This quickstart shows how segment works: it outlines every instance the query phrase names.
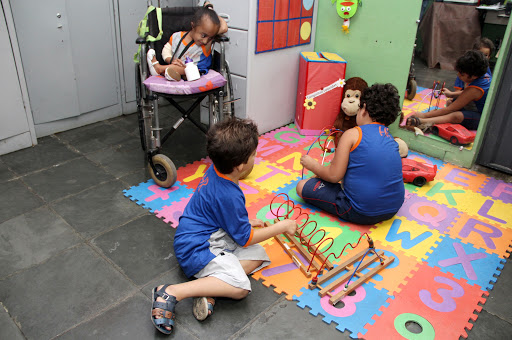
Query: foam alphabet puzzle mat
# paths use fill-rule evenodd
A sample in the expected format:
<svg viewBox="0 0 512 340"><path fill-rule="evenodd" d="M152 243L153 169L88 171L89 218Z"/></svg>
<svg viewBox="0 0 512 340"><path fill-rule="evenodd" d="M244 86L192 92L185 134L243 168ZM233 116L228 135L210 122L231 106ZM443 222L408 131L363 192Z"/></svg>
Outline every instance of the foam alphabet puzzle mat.
<svg viewBox="0 0 512 340"><path fill-rule="evenodd" d="M309 237L310 242L303 246L311 249L309 244L315 244L319 252L336 254L328 258L338 273L330 277L327 270L317 276L320 280L325 274L325 285L340 280L340 285L322 296L319 288L311 285L313 277L308 277L299 269L299 265L308 266L310 261L296 248L289 248L294 259L276 239L270 239L262 243L272 261L271 265L253 274L253 278L297 304L304 312L320 318L327 324L334 323L340 331L349 330L352 338L379 339L457 339L465 337L482 308L512 249L512 184L443 162L411 151L408 157L417 161L437 165L438 171L435 179L421 187L405 184L406 191L404 205L393 218L375 225L366 226L345 222L306 203L296 193L295 187L302 177L306 178L312 175L301 171L300 157L308 151L317 160L324 156L315 143L316 137L300 135L295 126L291 125L261 135L254 170L240 185L245 195L249 216L273 223L280 209L290 209L273 202L277 194L286 194L289 205L294 207L299 224L309 222L301 232ZM151 180L125 190L125 196L144 207L175 228L186 205L211 161L207 157L178 169L178 181L171 189L160 188ZM329 304L329 296L340 293L349 280L343 279L354 270L357 263L344 267L348 260L366 249L365 236L369 234L381 256L394 259L389 265L345 296L335 305ZM367 275L379 266L379 261L367 264L363 263L358 275ZM411 333L405 325L411 322L421 325L421 334ZM344 248L348 242L354 246Z"/></svg>

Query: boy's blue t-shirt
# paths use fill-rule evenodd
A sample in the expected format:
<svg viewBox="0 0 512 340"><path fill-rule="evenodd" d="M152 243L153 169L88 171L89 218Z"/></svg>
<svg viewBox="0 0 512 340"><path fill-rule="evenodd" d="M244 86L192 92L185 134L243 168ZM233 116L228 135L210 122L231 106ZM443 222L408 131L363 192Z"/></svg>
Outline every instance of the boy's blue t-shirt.
<svg viewBox="0 0 512 340"><path fill-rule="evenodd" d="M346 173L343 180L344 190L353 207L357 212L369 216L376 216L398 212L404 201L405 190L403 182L402 164L398 149L398 145L389 132L389 128L377 122L356 127L360 134L359 141L351 149Z"/></svg>
<svg viewBox="0 0 512 340"><path fill-rule="evenodd" d="M247 246L252 238L253 232L245 205L245 197L239 186L227 177L216 170L213 164L206 172L180 218L174 239L175 254L183 270L188 277L192 277L206 266L215 256L209 249L209 240L211 235L222 228L239 246Z"/></svg>
<svg viewBox="0 0 512 340"><path fill-rule="evenodd" d="M492 76L489 71L488 72L479 78L471 82L467 87L473 87L479 89L481 92L481 97L477 100L474 101L475 104L477 108L478 112L482 112L492 80Z"/></svg>
<svg viewBox="0 0 512 340"><path fill-rule="evenodd" d="M479 100L475 101L475 105L476 105L479 112L482 112L490 85L492 78L492 72L489 66L485 75L477 79L469 84L468 87L473 86L478 88L483 91L482 97ZM454 85L455 90L463 90L465 87L465 83L461 81L457 75Z"/></svg>

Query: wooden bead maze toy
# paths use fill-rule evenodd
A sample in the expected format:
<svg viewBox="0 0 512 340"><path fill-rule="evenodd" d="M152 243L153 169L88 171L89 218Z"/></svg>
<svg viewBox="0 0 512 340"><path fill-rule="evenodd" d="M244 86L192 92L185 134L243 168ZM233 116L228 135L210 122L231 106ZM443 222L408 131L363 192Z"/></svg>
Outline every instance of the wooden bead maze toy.
<svg viewBox="0 0 512 340"><path fill-rule="evenodd" d="M369 244L368 249L364 250L349 258L332 270L318 278L318 275L314 277L309 285L309 289L320 288L319 296L323 297L326 295L330 296L329 302L333 306L357 288L386 267L393 262L395 258L385 256L384 251L377 251L374 247L373 241L366 232L359 239L355 246L349 243L346 244L337 258L339 258L343 253L347 246L354 248L359 244L362 238L366 235ZM378 259L381 263L364 275L360 272L375 262ZM344 271L349 271L325 287L322 284ZM333 295L331 292L346 281L343 291ZM351 282L355 275L358 278L353 282ZM358 260L359 262L354 269L354 265ZM365 258L370 254L371 258ZM331 253L327 257L335 254Z"/></svg>
<svg viewBox="0 0 512 340"><path fill-rule="evenodd" d="M332 252L325 255L334 244L334 238L327 237L327 232L323 229L318 227L317 222L309 219L309 214L303 211L300 206L296 206L285 193L280 193L271 200L270 211L275 217L274 223L284 219L294 219L298 224L296 235L283 234L285 239L278 235L274 238L281 246L306 277L312 277L312 271L316 272L309 285L310 289L320 288L319 296L323 297L326 295L330 296L329 302L334 305L361 285L392 263L395 258L386 256L383 251L377 251L374 246L374 242L367 233L362 234L355 245L347 242L338 256ZM368 242L368 248L349 258L335 268L329 258L339 259L349 245L353 249L357 247L365 235ZM343 271L349 271L325 287L321 286ZM300 254L309 262L308 266L301 262L294 253L294 250ZM346 281L343 291L333 295L331 292ZM364 274L363 270L374 264L377 259L381 263ZM275 201L279 199L284 199L281 203ZM323 274L325 268L328 272ZM356 261L360 262L355 266ZM355 276L356 280L352 281Z"/></svg>

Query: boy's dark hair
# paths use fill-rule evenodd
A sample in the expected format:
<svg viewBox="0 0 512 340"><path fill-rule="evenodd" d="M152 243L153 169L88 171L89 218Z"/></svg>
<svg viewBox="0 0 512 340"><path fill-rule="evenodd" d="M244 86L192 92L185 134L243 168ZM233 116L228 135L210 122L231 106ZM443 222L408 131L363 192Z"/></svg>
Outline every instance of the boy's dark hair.
<svg viewBox="0 0 512 340"><path fill-rule="evenodd" d="M258 145L258 130L256 125L252 120L234 118L212 125L207 134L207 152L218 171L224 174L228 174L232 172L235 167L241 164L248 162L249 158L254 152Z"/></svg>
<svg viewBox="0 0 512 340"><path fill-rule="evenodd" d="M360 108L366 103L366 109L373 121L384 124L386 126L388 126L395 121L400 112L400 99L398 91L394 85L389 83L387 84L375 84L363 90L360 100Z"/></svg>
<svg viewBox="0 0 512 340"><path fill-rule="evenodd" d="M485 37L481 37L473 46L473 50L480 50L482 47L489 48L490 52L490 56L492 57L494 53L495 49L495 45L494 44L490 39Z"/></svg>
<svg viewBox="0 0 512 340"><path fill-rule="evenodd" d="M471 77L475 76L478 78L484 75L489 67L489 63L487 58L479 51L472 50L468 51L456 61L455 70L461 73L464 73Z"/></svg>
<svg viewBox="0 0 512 340"><path fill-rule="evenodd" d="M213 6L210 4L206 5L206 6L198 8L195 13L192 20L193 25L196 27L201 25L201 22L205 16L209 18L212 22L212 23L220 27L220 20L217 14L213 9Z"/></svg>

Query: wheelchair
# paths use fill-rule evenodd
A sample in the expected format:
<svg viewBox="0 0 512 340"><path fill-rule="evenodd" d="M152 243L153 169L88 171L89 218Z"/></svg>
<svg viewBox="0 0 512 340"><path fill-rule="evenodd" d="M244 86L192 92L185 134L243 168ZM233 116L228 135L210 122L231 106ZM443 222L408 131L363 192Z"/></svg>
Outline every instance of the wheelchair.
<svg viewBox="0 0 512 340"><path fill-rule="evenodd" d="M230 39L224 36L217 36L212 47L213 59L211 68L224 77L225 85L218 87L201 89L202 92L189 94L178 91L174 93L167 93L151 90L143 82L150 77L149 68L146 61L147 51L151 48L155 50L157 59L161 64L165 64L161 55L162 48L174 32L190 30L190 23L197 7L169 7L161 9L161 21L155 9L147 14L147 33L142 37L136 38L136 43L140 46L135 67L136 96L139 128L142 148L148 163L148 169L153 180L161 187L171 187L177 180L176 167L169 157L161 153L162 146L187 118L192 123L205 134L208 130L201 122L197 122L191 115L204 99L208 97L209 124L212 125L224 119L234 117L234 106L233 89L228 65L225 59L225 43ZM162 131L159 120L158 100L161 96L180 112L182 116L176 122L167 132ZM157 36L162 31L160 40L150 39ZM184 103L188 103L188 108L184 107ZM147 3L151 7L151 0Z"/></svg>

